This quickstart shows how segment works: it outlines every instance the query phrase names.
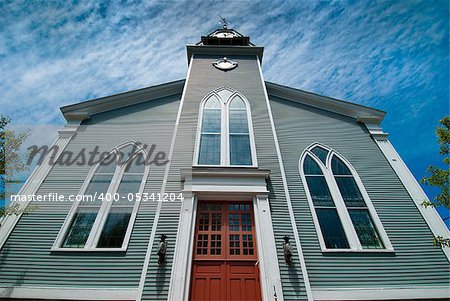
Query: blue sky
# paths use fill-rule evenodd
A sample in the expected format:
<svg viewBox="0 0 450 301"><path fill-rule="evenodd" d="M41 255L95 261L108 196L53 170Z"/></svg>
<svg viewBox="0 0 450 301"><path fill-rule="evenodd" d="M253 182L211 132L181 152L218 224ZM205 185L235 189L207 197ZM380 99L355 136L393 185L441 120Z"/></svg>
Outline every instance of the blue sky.
<svg viewBox="0 0 450 301"><path fill-rule="evenodd" d="M218 13L229 19L233 28L249 36L255 44L265 47L263 69L266 80L377 108L388 112L383 124L384 130L390 133L390 139L417 179L425 175L424 171L429 164L441 164L441 158L437 154L435 130L439 119L449 113L449 7L447 1L412 1L284 1L280 2L232 1L166 1L160 2L142 1L72 1L24 1L0 1L0 112L11 116L16 127L23 126L34 128L34 141L50 143L55 135L55 126L65 123L58 107L85 100L184 78L187 70L185 44L198 42L200 36L218 28ZM435 191L425 187L427 194L433 199ZM448 216L448 211L440 210L441 215ZM42 131L42 125L53 130Z"/></svg>

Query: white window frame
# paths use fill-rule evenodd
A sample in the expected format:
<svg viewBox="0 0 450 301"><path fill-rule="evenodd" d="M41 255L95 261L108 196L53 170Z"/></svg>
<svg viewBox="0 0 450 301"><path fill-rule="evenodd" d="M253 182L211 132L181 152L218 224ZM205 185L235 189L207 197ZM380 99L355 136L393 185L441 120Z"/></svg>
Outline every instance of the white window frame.
<svg viewBox="0 0 450 301"><path fill-rule="evenodd" d="M245 96L233 89L228 87L221 87L207 94L200 103L199 116L197 126L196 137L193 161L193 166L210 167L258 167L257 161L256 150L250 107L249 103ZM198 162L199 158L200 140L202 132L202 128L203 112L205 104L213 95L219 100L221 107L221 141L220 160L220 164L216 165L200 164ZM249 135L251 155L252 165L231 165L230 162L229 119L229 106L232 100L235 96L239 96L243 101L246 107L247 119ZM228 96L224 98L220 95L222 91L227 91Z"/></svg>
<svg viewBox="0 0 450 301"><path fill-rule="evenodd" d="M114 202L112 201L102 202L99 209L95 220L87 240L83 248L66 248L62 247L63 242L69 230L70 225L81 202L75 200L63 224L51 249L53 251L103 251L125 251L127 250L132 231L140 203L139 201L135 201L121 248L97 248L96 246L100 238L106 220ZM124 174L127 164L122 165L117 165L110 184L106 193L114 194L117 190ZM107 154L116 154L122 149L132 145L136 147L136 149L131 157L127 159L128 162L140 154L147 158L147 151L134 141L129 141L111 149ZM100 165L98 162L89 172L78 194L83 195L88 187L92 179ZM143 192L149 173L149 165L145 164L144 171L138 193L139 195Z"/></svg>
<svg viewBox="0 0 450 301"><path fill-rule="evenodd" d="M300 156L298 168L308 201L317 233L319 242L322 252L394 252L394 249L389 239L385 230L359 175L355 169L346 158L333 149L317 142L306 148ZM308 154L320 167L329 189L331 195L336 207L337 212L349 244L349 249L338 248L334 249L326 247L316 211L308 185L306 181L306 176L303 169L304 161ZM383 244L384 248L376 249L364 249L360 242L338 186L331 168L331 160L334 155L343 161L346 166L350 171L364 200L375 228ZM311 150L318 146L328 151L325 165Z"/></svg>

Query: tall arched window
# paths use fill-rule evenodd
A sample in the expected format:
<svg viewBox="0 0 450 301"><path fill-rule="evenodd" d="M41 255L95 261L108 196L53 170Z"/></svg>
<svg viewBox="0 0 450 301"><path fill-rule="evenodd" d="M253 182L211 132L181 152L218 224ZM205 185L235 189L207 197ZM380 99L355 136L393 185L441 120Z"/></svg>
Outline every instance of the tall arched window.
<svg viewBox="0 0 450 301"><path fill-rule="evenodd" d="M325 146L314 144L305 151L301 157L299 167L301 175L312 211L322 249L345 250L354 250L359 251L387 249L391 251L392 247L386 233L365 189L358 175L354 169L346 160L333 150Z"/></svg>
<svg viewBox="0 0 450 301"><path fill-rule="evenodd" d="M204 103L202 123L201 127L200 148L198 163L208 165L220 165L221 161L221 136L222 106L217 96L211 95L209 99Z"/></svg>
<svg viewBox="0 0 450 301"><path fill-rule="evenodd" d="M197 137L197 143L194 164L202 165L221 166L256 166L256 158L250 111L248 103L244 97L236 91L229 88L221 88L210 93L201 104L199 118L199 133Z"/></svg>
<svg viewBox="0 0 450 301"><path fill-rule="evenodd" d="M230 165L252 165L252 161L248 120L247 108L245 103L240 96L236 95L231 101L228 109L229 123L229 151Z"/></svg>
<svg viewBox="0 0 450 301"><path fill-rule="evenodd" d="M142 192L148 173L148 165L143 164L147 155L144 149L133 143L128 143L110 151L91 171L79 193L80 199L73 206L55 243L55 248L72 249L103 249L107 250L118 249L125 249L131 234L132 226L137 213L138 202L135 195Z"/></svg>

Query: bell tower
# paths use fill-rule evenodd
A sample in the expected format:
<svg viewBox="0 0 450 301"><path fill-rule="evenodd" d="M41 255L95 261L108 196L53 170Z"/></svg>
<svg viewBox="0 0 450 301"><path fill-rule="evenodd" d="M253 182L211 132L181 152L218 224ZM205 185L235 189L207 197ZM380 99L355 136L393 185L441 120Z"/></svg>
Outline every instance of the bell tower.
<svg viewBox="0 0 450 301"><path fill-rule="evenodd" d="M173 191L182 191L193 199L182 203L173 272L169 292L169 300L271 300L275 297L279 301L283 299L279 265L275 237L282 237L286 232L274 232L269 203L269 190L284 200L284 191L281 185L274 189L267 186L267 179L282 183L274 138L272 125L269 121L269 101L261 68L263 48L251 43L250 38L233 29L223 20L223 26L201 37L198 43L187 45L189 68L180 105L178 125L174 142L172 158L176 158L176 163L170 165L168 183L172 183ZM205 229L203 216L208 218L208 230ZM180 183L181 170L181 188L174 187L175 183ZM212 230L212 223L219 225Z"/></svg>
<svg viewBox="0 0 450 301"><path fill-rule="evenodd" d="M250 38L245 36L234 30L225 27L221 29L218 29L206 36L201 36L201 45L225 45L246 46L250 46Z"/></svg>
<svg viewBox="0 0 450 301"><path fill-rule="evenodd" d="M228 29L228 22L226 19L219 15L221 19L221 23L224 27L222 29L218 29L212 32L206 36L201 36L201 45L227 45L246 46L250 46L250 41L249 37L244 36L238 32L232 29Z"/></svg>
<svg viewBox="0 0 450 301"><path fill-rule="evenodd" d="M250 37L244 35L233 29L228 28L226 21L223 18L223 28L219 28L204 36L201 36L201 40L197 44L187 46L188 60L190 60L192 54L222 54L226 57L227 54L248 55L256 55L261 63L263 52L263 47L259 47L250 42Z"/></svg>

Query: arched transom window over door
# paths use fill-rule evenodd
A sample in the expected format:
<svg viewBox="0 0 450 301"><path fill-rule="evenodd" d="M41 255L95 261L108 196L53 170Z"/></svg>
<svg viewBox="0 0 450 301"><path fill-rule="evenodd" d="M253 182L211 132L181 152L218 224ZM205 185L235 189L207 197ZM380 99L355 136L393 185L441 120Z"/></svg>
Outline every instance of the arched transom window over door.
<svg viewBox="0 0 450 301"><path fill-rule="evenodd" d="M229 88L222 88L209 93L201 103L195 156L193 165L214 166L257 166L256 159L256 155L249 103L243 95Z"/></svg>
<svg viewBox="0 0 450 301"><path fill-rule="evenodd" d="M332 149L322 145L314 144L305 150L300 159L299 168L302 180L305 188L318 235L320 244L323 251L331 250L336 251L393 251L392 246L370 199L358 174L348 161Z"/></svg>

